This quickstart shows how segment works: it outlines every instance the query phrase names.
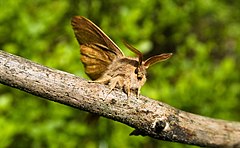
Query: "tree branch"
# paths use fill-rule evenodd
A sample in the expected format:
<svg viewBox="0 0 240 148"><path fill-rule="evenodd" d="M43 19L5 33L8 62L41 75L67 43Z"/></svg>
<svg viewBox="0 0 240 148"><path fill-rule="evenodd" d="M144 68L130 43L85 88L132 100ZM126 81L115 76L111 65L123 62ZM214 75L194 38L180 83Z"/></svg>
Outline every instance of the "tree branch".
<svg viewBox="0 0 240 148"><path fill-rule="evenodd" d="M49 100L57 102L96 114L111 119L115 120L135 128L131 135L143 135L158 139L183 143L201 146L214 147L240 147L240 122L231 122L209 118L189 113L179 110L161 102L142 96L136 99L134 95L129 97L120 90L113 90L109 95L109 88L105 85L92 83L68 73L45 67L20 57L0 51L0 83L22 90Z"/></svg>

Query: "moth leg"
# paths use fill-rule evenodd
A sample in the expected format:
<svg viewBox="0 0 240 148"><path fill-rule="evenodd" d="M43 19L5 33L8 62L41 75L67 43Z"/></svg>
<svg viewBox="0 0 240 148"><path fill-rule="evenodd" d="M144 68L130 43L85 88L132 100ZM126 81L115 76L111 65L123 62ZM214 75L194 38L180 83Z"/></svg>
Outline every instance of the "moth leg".
<svg viewBox="0 0 240 148"><path fill-rule="evenodd" d="M128 83L124 85L123 89L124 91L127 95L129 98L131 91L131 89Z"/></svg>
<svg viewBox="0 0 240 148"><path fill-rule="evenodd" d="M107 93L106 99L107 98L109 94L110 94L112 90L115 86L115 84L112 88L111 83L112 77L108 75L104 75L99 78L95 80L90 81L88 82L95 83L106 84L110 85L110 91L108 92Z"/></svg>
<svg viewBox="0 0 240 148"><path fill-rule="evenodd" d="M121 76L117 76L115 77L111 79L110 78L109 86L110 88L110 92L109 90L107 97L115 87L122 89L123 89L123 81Z"/></svg>
<svg viewBox="0 0 240 148"><path fill-rule="evenodd" d="M99 83L104 84L108 84L110 80L112 77L108 75L105 75L95 80L89 82Z"/></svg>
<svg viewBox="0 0 240 148"><path fill-rule="evenodd" d="M139 98L140 92L140 88L134 88L136 89L131 88L128 84L125 84L124 87L124 92L127 93L128 97L132 92L135 96L136 94L136 98Z"/></svg>
<svg viewBox="0 0 240 148"><path fill-rule="evenodd" d="M103 76L95 80L88 81L91 83L94 83L107 84L109 83L112 77L108 75L103 75ZM107 94L106 99L107 97L110 93L112 90L112 88Z"/></svg>
<svg viewBox="0 0 240 148"><path fill-rule="evenodd" d="M127 94L128 98L129 98L131 91L130 87L128 85L127 90Z"/></svg>
<svg viewBox="0 0 240 148"><path fill-rule="evenodd" d="M121 82L122 77L121 76L117 76L113 78L112 78L109 83L109 88L110 86L111 91L117 86L120 88L122 88L123 84L122 80Z"/></svg>
<svg viewBox="0 0 240 148"><path fill-rule="evenodd" d="M139 98L140 92L140 88L138 88L136 93L136 97Z"/></svg>

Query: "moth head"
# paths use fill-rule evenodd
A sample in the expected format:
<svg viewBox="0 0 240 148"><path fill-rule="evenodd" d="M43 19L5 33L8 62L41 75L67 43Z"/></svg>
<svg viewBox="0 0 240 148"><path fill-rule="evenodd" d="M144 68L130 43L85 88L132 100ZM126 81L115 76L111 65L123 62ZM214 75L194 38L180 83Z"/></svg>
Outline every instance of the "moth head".
<svg viewBox="0 0 240 148"><path fill-rule="evenodd" d="M145 81L146 77L146 69L143 65L139 65L138 68L137 66L134 72L136 75L137 80L140 81L144 81L145 83L146 79Z"/></svg>
<svg viewBox="0 0 240 148"><path fill-rule="evenodd" d="M147 71L145 70L147 69L152 65L159 62L164 61L171 57L172 55L172 53L165 53L158 55L153 56L144 61L143 60L143 54L138 50L132 46L128 44L124 41L125 46L133 52L138 56L138 65L135 71L136 71L135 73L139 75L139 77L141 76L143 71Z"/></svg>
<svg viewBox="0 0 240 148"><path fill-rule="evenodd" d="M151 57L144 61L143 60L143 54L138 50L132 46L128 44L125 42L123 42L128 49L129 49L137 55L138 57L137 65L136 66L134 72L135 75L133 79L131 79L135 82L132 84L132 88L136 89L137 91L137 95L139 95L140 91L140 89L144 84L146 81L146 71L149 67L150 66L158 62L166 60L171 57L172 53L166 53L154 56Z"/></svg>
<svg viewBox="0 0 240 148"><path fill-rule="evenodd" d="M136 75L138 80L140 81L145 78L146 74L146 68L143 64L143 54L138 50L124 41L123 43L124 43L126 47L136 54L138 57L138 65L137 65L135 70L134 72Z"/></svg>

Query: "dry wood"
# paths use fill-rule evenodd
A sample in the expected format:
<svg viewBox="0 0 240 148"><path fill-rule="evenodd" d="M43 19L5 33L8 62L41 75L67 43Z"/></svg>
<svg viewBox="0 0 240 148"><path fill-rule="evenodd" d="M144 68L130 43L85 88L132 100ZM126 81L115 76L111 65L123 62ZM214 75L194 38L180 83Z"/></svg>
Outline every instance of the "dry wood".
<svg viewBox="0 0 240 148"><path fill-rule="evenodd" d="M137 99L134 94L128 98L126 94L119 90L114 90L109 95L109 88L104 85L89 82L83 79L68 73L45 67L20 57L0 51L0 83L22 90L49 100L57 102L96 114L126 124L136 129L130 135L143 135L158 139L183 143L201 146L214 147L240 147L240 123L214 119L189 113L179 110L161 102L142 96Z"/></svg>

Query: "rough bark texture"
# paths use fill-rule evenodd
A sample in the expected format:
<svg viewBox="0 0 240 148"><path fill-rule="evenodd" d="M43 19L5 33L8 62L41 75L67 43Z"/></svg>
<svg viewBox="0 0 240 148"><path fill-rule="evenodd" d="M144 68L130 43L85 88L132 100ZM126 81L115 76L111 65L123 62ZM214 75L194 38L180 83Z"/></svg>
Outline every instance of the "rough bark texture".
<svg viewBox="0 0 240 148"><path fill-rule="evenodd" d="M163 140L174 141L187 144L191 144L200 146L215 147L240 147L240 123L213 119L189 113L179 110L161 102L142 96L136 99L134 94L128 98L126 94L119 90L115 90L110 93L108 87L104 85L92 83L71 74L45 67L17 56L0 51L0 83L11 86L41 97L70 106L106 117L128 125L136 129L130 135L144 135Z"/></svg>

